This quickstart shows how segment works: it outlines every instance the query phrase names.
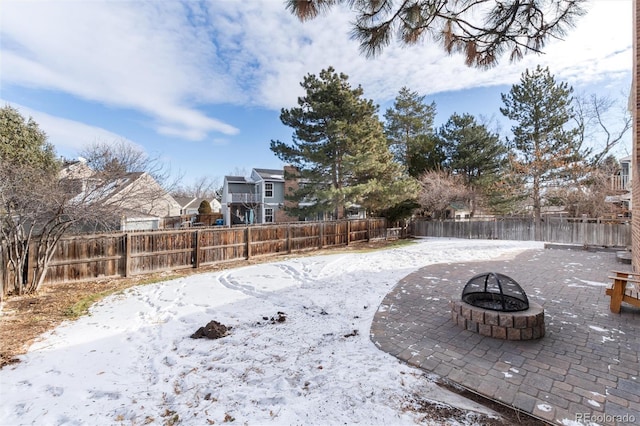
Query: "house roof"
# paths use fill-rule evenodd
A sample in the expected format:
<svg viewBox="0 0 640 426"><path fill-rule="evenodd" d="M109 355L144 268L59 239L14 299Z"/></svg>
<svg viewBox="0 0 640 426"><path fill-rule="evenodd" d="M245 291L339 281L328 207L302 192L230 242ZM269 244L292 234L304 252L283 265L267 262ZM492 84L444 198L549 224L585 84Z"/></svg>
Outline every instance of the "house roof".
<svg viewBox="0 0 640 426"><path fill-rule="evenodd" d="M243 176L225 176L224 178L227 182L240 183L246 183L247 181L245 177Z"/></svg>
<svg viewBox="0 0 640 426"><path fill-rule="evenodd" d="M194 208L198 209L203 201L207 200L213 209L215 201L215 199L201 198L193 198L191 202L187 205L184 207L189 208Z"/></svg>
<svg viewBox="0 0 640 426"><path fill-rule="evenodd" d="M271 180L284 181L284 170L278 169L263 169L255 168L254 171L262 178L266 180Z"/></svg>
<svg viewBox="0 0 640 426"><path fill-rule="evenodd" d="M184 207L187 208L193 208L198 209L203 200L206 200L203 198L193 198L189 204Z"/></svg>
<svg viewBox="0 0 640 426"><path fill-rule="evenodd" d="M111 199L145 174L145 172L129 172L115 179L99 183L96 187L80 190L76 196L81 198L86 197L86 200L90 202L99 200L103 201Z"/></svg>
<svg viewBox="0 0 640 426"><path fill-rule="evenodd" d="M128 172L121 177L114 180L106 183L105 186L113 185L113 189L108 192L108 196L112 197L116 194L122 191L130 185L135 181L141 178L141 176L145 174L145 172Z"/></svg>
<svg viewBox="0 0 640 426"><path fill-rule="evenodd" d="M455 210L463 211L464 210L468 210L468 208L464 203L460 202L454 202L450 204L449 207Z"/></svg>
<svg viewBox="0 0 640 426"><path fill-rule="evenodd" d="M88 166L84 160L71 161L65 160L59 174L59 179L86 179L91 177L95 172Z"/></svg>
<svg viewBox="0 0 640 426"><path fill-rule="evenodd" d="M69 195L74 194L73 202L92 204L99 203L125 213L128 217L134 214L138 217L162 217L174 215L178 215L181 206L170 194L166 192L154 178L145 172L128 172L116 178L107 180L99 174L89 179L69 179Z"/></svg>
<svg viewBox="0 0 640 426"><path fill-rule="evenodd" d="M195 198L196 197L174 197L175 201L182 207L180 208L184 208L190 204Z"/></svg>

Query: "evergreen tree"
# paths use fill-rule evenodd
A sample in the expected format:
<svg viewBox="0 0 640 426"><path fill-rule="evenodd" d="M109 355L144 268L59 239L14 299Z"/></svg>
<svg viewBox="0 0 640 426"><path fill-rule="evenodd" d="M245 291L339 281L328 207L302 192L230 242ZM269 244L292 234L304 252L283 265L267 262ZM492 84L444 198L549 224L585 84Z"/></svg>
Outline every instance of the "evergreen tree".
<svg viewBox="0 0 640 426"><path fill-rule="evenodd" d="M454 113L438 132L447 159L446 166L454 174L462 177L464 183L468 188L470 196L471 212L473 216L479 202L492 191L499 179L506 160L507 148L500 140L498 135L490 132L485 125L477 123L475 117L469 114L461 115Z"/></svg>
<svg viewBox="0 0 640 426"><path fill-rule="evenodd" d="M428 135L421 135L417 136L414 142L410 147L408 151L408 167L407 171L410 176L418 178L425 172L441 169L445 161L446 157L442 148L440 140L435 133Z"/></svg>
<svg viewBox="0 0 640 426"><path fill-rule="evenodd" d="M299 173L300 185L287 199L294 202L307 201L304 207L287 208L290 213L296 215L307 215L332 211L336 218L342 217L347 204L358 204L375 211L410 197L408 193L416 188L411 186L412 181L402 177L401 168L394 162L386 144L382 125L377 117L378 107L370 100L362 99L363 91L361 87L351 88L346 74L338 73L331 67L320 72L319 76L308 74L301 84L307 94L298 99L298 107L281 110L280 119L284 124L294 129L291 145L272 140L270 148L281 160L296 167Z"/></svg>
<svg viewBox="0 0 640 426"><path fill-rule="evenodd" d="M56 215L67 212L62 209L52 209L61 195L57 183L57 172L60 165L52 145L48 143L46 135L32 118L25 120L16 109L8 105L0 109L0 239L7 261L9 275L12 279L5 282L6 287L0 289L0 303L4 293L24 294L30 291L25 286L27 273L38 274L40 264L32 265L28 271L25 267L28 254L39 253L43 238L37 239L34 235L43 234L42 222L53 223L54 228ZM32 240L38 241L37 249L29 251L29 245ZM47 234L44 243L49 241Z"/></svg>
<svg viewBox="0 0 640 426"><path fill-rule="evenodd" d="M408 45L413 45L427 38L441 43L447 53L459 52L465 55L467 64L479 67L488 67L496 64L505 53L512 61L520 59L524 54L533 52L540 53L547 39L562 37L577 17L584 13L583 5L588 0L505 0L490 2L483 0L463 0L454 1L444 0L380 1L328 0L286 0L286 7L302 21L311 19L340 5L345 5L354 15L352 37L360 41L361 50L368 55L377 55L397 36L399 42Z"/></svg>
<svg viewBox="0 0 640 426"><path fill-rule="evenodd" d="M513 137L511 145L515 153L511 166L514 173L527 178L527 194L532 201L537 240L540 238L541 211L545 189L550 186L559 186L568 175L574 165L583 160L578 135L578 129L571 129L568 125L573 116L573 111L571 107L573 89L564 82L557 82L548 69L539 66L533 71L527 70L522 76L519 84L513 86L508 94L501 94L505 107L501 109L502 114L517 123L512 129Z"/></svg>
<svg viewBox="0 0 640 426"><path fill-rule="evenodd" d="M434 137L433 125L436 111L436 103L426 104L423 96L419 96L417 92L413 92L403 86L396 98L392 108L387 109L385 116L385 133L387 137L389 146L393 153L396 161L404 166L405 170L412 176L418 177L426 170L431 170L438 167L443 157Z"/></svg>
<svg viewBox="0 0 640 426"><path fill-rule="evenodd" d="M48 173L56 173L59 165L53 146L47 140L46 134L41 130L36 122L30 117L26 121L15 108L7 105L0 109L0 161L12 167L32 167Z"/></svg>

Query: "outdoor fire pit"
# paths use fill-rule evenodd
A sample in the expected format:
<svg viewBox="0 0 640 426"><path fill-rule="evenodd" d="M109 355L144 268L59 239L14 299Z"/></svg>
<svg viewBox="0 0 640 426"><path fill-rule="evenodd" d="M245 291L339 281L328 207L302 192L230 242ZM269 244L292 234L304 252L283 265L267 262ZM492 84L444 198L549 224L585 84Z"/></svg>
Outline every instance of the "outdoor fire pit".
<svg viewBox="0 0 640 426"><path fill-rule="evenodd" d="M489 272L476 275L469 280L463 289L461 300L451 302L452 318L457 325L465 329L487 336L509 340L529 340L543 337L545 332L544 321L544 310L540 305L529 301L524 290L515 280L503 274Z"/></svg>
<svg viewBox="0 0 640 426"><path fill-rule="evenodd" d="M470 279L465 286L462 293L462 300L471 305L486 309L504 312L510 312L523 311L529 309L529 304L528 299L524 291L516 281L505 275L491 272L477 275Z"/></svg>

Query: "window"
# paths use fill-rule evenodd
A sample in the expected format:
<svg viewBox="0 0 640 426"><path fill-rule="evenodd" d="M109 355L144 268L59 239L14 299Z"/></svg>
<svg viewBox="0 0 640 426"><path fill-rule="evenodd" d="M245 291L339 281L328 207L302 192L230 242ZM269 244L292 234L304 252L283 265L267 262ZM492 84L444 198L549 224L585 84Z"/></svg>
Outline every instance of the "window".
<svg viewBox="0 0 640 426"><path fill-rule="evenodd" d="M273 183L265 183L265 197L273 197Z"/></svg>
<svg viewBox="0 0 640 426"><path fill-rule="evenodd" d="M265 208L265 223L273 223L274 221L274 209L272 208Z"/></svg>

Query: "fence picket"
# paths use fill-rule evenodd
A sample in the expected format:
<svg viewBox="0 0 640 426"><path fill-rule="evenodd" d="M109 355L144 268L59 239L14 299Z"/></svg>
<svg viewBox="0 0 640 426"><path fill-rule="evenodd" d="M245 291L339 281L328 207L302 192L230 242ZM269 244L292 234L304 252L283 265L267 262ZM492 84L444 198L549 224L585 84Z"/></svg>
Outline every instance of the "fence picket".
<svg viewBox="0 0 640 426"><path fill-rule="evenodd" d="M284 253L289 253L347 244L352 242L386 238L386 220L379 218L361 220L326 222L308 222L224 228L219 227L192 229L149 231L70 236L61 239L44 280L45 285L67 282L79 282L93 280L97 278L117 278L183 268L198 268L218 263ZM11 273L5 247L0 247L0 283L3 295L12 290L9 281ZM27 265L30 278L34 267ZM29 260L32 266L35 259L31 253Z"/></svg>
<svg viewBox="0 0 640 426"><path fill-rule="evenodd" d="M535 240L534 225L532 219L502 219L500 220L440 221L419 220L412 222L412 233L416 236L448 237L472 239L492 239L530 241ZM541 224L541 233L543 241L547 242L582 245L586 246L627 247L631 246L631 227L629 223L599 223L595 221L580 219L573 221L548 218Z"/></svg>

